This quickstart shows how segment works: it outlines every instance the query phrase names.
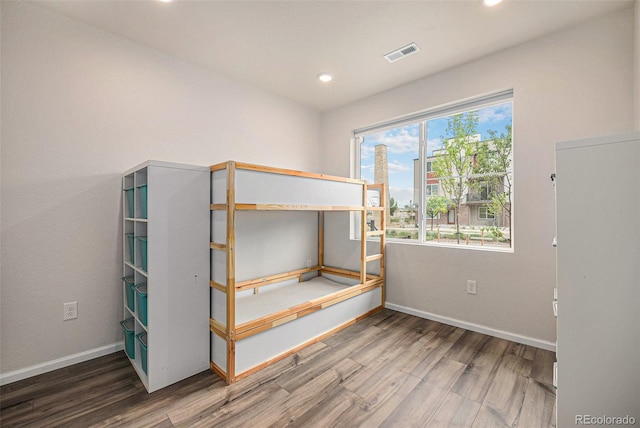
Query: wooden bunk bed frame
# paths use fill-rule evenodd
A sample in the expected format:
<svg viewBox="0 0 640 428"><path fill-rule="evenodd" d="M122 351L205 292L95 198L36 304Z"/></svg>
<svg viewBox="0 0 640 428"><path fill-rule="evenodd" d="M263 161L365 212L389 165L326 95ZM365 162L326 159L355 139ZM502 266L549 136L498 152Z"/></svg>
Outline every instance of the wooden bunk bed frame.
<svg viewBox="0 0 640 428"><path fill-rule="evenodd" d="M210 282L212 297L212 311L210 322L212 354L210 368L229 384L233 383L295 353L384 308L385 294L385 190L383 184L369 184L361 180L229 161L211 166L212 192L210 208L212 212L212 227L210 248L212 252L223 252L226 260L226 284L214 280L212 255L212 274ZM240 211L314 211L318 213L317 265L241 281L236 281L236 214ZM238 171L248 171L355 185L361 188L360 204L335 205L325 204L274 203L237 200L236 186ZM257 295L261 287L293 280L302 281L304 277L324 275L342 277L354 284L338 291L297 304L242 323L236 322L236 293L251 289ZM312 337L305 337L303 342L287 349L277 350L277 354L249 367L243 367L237 372L236 360L239 343L246 339L339 305L358 296L368 299L366 304L354 303L354 309L341 309L340 324L320 333L312 332ZM356 271L325 265L324 238L324 212L360 212L360 270ZM226 213L226 242L214 242L213 216L216 211ZM214 203L214 173L218 177L225 172L226 202ZM225 319L214 319L214 293L219 300L226 299L226 310ZM367 255L367 241L368 237L379 237L379 250L377 254ZM379 212L378 230L368 230L367 212ZM368 192L373 190L379 194L379 206L368 206ZM367 273L367 263L378 262L378 274ZM220 348L226 346L226 361L220 357ZM297 331L308 328L300 324ZM213 358L216 351L219 358Z"/></svg>

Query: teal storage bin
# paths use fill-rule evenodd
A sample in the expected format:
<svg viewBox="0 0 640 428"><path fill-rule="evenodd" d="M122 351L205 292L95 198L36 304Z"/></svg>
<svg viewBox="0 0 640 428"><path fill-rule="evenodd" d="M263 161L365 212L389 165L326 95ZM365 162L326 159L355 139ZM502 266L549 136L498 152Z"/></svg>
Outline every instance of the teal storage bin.
<svg viewBox="0 0 640 428"><path fill-rule="evenodd" d="M147 218L147 184L145 184L137 187L139 192L140 204L141 217L145 219Z"/></svg>
<svg viewBox="0 0 640 428"><path fill-rule="evenodd" d="M141 323L145 326L147 326L147 283L142 283L135 287L137 299L137 303L136 304L138 317Z"/></svg>
<svg viewBox="0 0 640 428"><path fill-rule="evenodd" d="M127 355L130 359L135 359L135 343L134 334L135 326L133 318L129 318L120 322L124 333L125 351Z"/></svg>
<svg viewBox="0 0 640 428"><path fill-rule="evenodd" d="M129 259L130 263L134 264L135 262L134 253L135 255L135 237L133 233L128 233L127 232L126 237L128 243L129 251Z"/></svg>
<svg viewBox="0 0 640 428"><path fill-rule="evenodd" d="M147 333L143 332L136 336L140 345L140 354L142 369L146 375L148 374L147 369L147 359L148 355L147 340Z"/></svg>
<svg viewBox="0 0 640 428"><path fill-rule="evenodd" d="M132 312L135 311L135 289L134 278L131 276L127 277L122 278L124 282L125 288L126 302L127 306Z"/></svg>
<svg viewBox="0 0 640 428"><path fill-rule="evenodd" d="M135 217L134 204L134 188L127 188L129 189L124 189L125 195L126 196L127 208L126 212L129 213L127 217L131 218Z"/></svg>
<svg viewBox="0 0 640 428"><path fill-rule="evenodd" d="M147 237L145 236L141 236L137 238L139 242L140 247L141 263L141 267L146 273L147 271Z"/></svg>

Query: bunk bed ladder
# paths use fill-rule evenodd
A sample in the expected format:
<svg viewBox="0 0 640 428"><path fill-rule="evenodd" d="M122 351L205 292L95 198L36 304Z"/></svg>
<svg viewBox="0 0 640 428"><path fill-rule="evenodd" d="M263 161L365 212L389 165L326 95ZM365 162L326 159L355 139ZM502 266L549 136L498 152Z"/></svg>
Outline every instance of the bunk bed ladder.
<svg viewBox="0 0 640 428"><path fill-rule="evenodd" d="M379 279L372 279L371 281L383 280L383 284L381 288L382 292L381 305L384 306L386 297L385 292L384 280L385 276L385 255L386 213L386 196L384 184L373 184L367 185L365 182L363 192L363 211L361 215L361 226L360 224L361 234L360 238L361 244L361 257L360 280L363 285L367 282L367 263L374 261L379 260ZM368 211L378 211L380 214L380 224L378 230L367 230L367 223L366 219ZM377 254L367 255L367 237L379 236L379 250ZM367 195L369 189L379 191L379 207L367 207Z"/></svg>
<svg viewBox="0 0 640 428"><path fill-rule="evenodd" d="M235 217L236 213L235 188L235 178L236 166L234 160L227 162L226 210L227 222L227 250L226 265L227 309L226 325L227 357L227 383L231 383L235 381L235 343L236 337L235 327L236 323L235 316L236 285L235 280Z"/></svg>

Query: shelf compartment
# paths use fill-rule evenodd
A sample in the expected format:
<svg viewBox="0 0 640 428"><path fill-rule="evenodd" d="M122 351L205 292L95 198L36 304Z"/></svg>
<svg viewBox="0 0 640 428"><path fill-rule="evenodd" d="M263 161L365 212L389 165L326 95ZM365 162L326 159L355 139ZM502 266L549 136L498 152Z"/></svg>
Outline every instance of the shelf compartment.
<svg viewBox="0 0 640 428"><path fill-rule="evenodd" d="M147 272L148 270L147 263L148 259L147 242L147 238L148 222L136 221L135 224L135 266L142 271Z"/></svg>
<svg viewBox="0 0 640 428"><path fill-rule="evenodd" d="M122 191L124 191L125 199L125 213L128 214L126 217L131 218L135 217L134 193L134 188L132 187L130 188L126 188Z"/></svg>
<svg viewBox="0 0 640 428"><path fill-rule="evenodd" d="M135 313L135 277L131 275L132 276L126 276L122 278L123 282L126 299L126 305L129 310L133 313Z"/></svg>
<svg viewBox="0 0 640 428"><path fill-rule="evenodd" d="M148 291L147 283L142 283L135 286L136 300L137 314L138 318L142 325L146 327L147 325L148 314L147 309L147 289Z"/></svg>
<svg viewBox="0 0 640 428"><path fill-rule="evenodd" d="M131 360L135 360L135 344L134 340L135 330L135 322L134 318L128 318L120 322L123 330L124 336L124 342L125 352Z"/></svg>
<svg viewBox="0 0 640 428"><path fill-rule="evenodd" d="M145 374L148 374L148 353L147 336L147 332L143 332L136 335L136 337L139 347L140 351L139 355L140 355L141 368Z"/></svg>
<svg viewBox="0 0 640 428"><path fill-rule="evenodd" d="M135 206L135 214L136 218L141 219L139 218L146 219L147 217L147 194L148 172L148 168L143 168L135 172L135 185L134 183L135 193L136 197L135 198L136 205Z"/></svg>
<svg viewBox="0 0 640 428"><path fill-rule="evenodd" d="M125 218L131 218L135 217L134 188L134 174L129 174L124 176L122 185L123 193L123 212Z"/></svg>
<svg viewBox="0 0 640 428"><path fill-rule="evenodd" d="M140 252L140 265L143 271L147 272L148 271L147 266L147 259L148 261L147 254L148 254L147 249L147 237L145 236L138 236L136 239L138 240Z"/></svg>
<svg viewBox="0 0 640 428"><path fill-rule="evenodd" d="M147 331L141 323L137 319L135 322L135 329L133 339L133 345L135 349L135 359L131 360L132 365L146 389L149 389L148 362L148 349L142 350L139 339L143 334L147 335Z"/></svg>
<svg viewBox="0 0 640 428"><path fill-rule="evenodd" d="M127 233L125 234L126 244L126 249L127 253L125 257L125 259L129 261L131 264L135 266L135 234L133 233Z"/></svg>
<svg viewBox="0 0 640 428"><path fill-rule="evenodd" d="M140 206L140 217L143 219L147 219L147 200L148 200L147 196L147 192L148 188L146 183L141 185L137 186L139 200Z"/></svg>

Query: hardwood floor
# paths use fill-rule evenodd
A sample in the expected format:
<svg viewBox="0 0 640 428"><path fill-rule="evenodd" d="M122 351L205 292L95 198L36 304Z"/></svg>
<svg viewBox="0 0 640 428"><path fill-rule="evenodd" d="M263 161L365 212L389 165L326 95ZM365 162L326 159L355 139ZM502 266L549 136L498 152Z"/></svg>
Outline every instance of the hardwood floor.
<svg viewBox="0 0 640 428"><path fill-rule="evenodd" d="M302 351L229 387L214 374L207 371L152 394L147 394L124 354L121 352L0 387L0 425L4 427L20 426L37 427L104 427L108 426L161 427L478 427L553 427L555 422L555 392L552 386L553 353L389 310L384 310Z"/></svg>

